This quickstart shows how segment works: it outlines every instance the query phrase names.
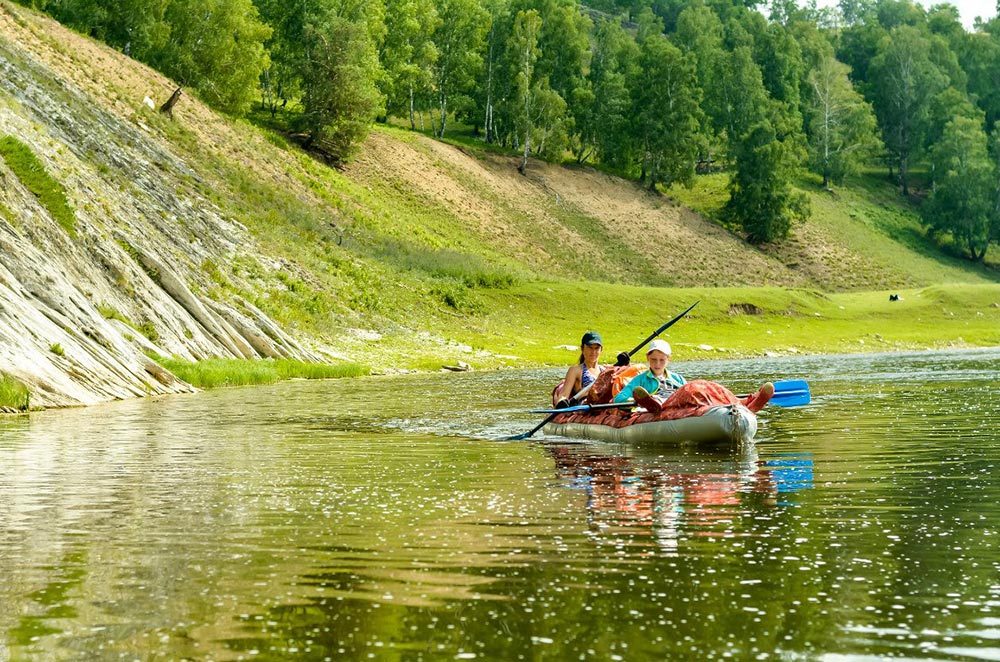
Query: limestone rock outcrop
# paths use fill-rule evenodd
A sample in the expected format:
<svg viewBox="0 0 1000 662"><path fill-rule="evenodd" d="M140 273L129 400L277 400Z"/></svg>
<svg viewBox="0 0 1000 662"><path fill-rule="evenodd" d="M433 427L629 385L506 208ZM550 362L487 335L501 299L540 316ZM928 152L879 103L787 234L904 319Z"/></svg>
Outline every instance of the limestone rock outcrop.
<svg viewBox="0 0 1000 662"><path fill-rule="evenodd" d="M62 184L76 220L72 230L60 225L15 172L0 157L0 370L24 382L32 391L32 406L65 406L90 404L115 399L195 390L152 359L157 354L192 360L210 357L319 359L317 355L248 301L236 295L210 295L215 288L203 265L267 259L242 225L225 217L206 195L204 181L139 119L130 122L109 111L9 36L17 31L11 6L0 6L0 63L0 136L12 136L31 150L51 177Z"/></svg>

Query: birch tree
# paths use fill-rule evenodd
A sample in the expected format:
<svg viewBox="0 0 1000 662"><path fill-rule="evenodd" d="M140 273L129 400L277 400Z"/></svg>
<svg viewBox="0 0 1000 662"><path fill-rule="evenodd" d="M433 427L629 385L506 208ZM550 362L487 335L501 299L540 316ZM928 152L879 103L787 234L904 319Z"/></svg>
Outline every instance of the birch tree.
<svg viewBox="0 0 1000 662"><path fill-rule="evenodd" d="M271 35L272 29L261 22L256 8L250 0L175 0L166 7L165 20L170 26L170 37L149 61L156 68L186 85L195 88L203 99L213 106L236 115L246 112L256 97L258 83L262 73L269 65L269 57L263 44Z"/></svg>
<svg viewBox="0 0 1000 662"><path fill-rule="evenodd" d="M437 59L433 67L434 92L437 104L438 120L435 132L438 137L442 137L446 131L448 114L460 103L468 100L483 64L482 49L484 39L490 27L489 23L490 15L477 0L438 0L438 11L440 22L433 39L438 52Z"/></svg>
<svg viewBox="0 0 1000 662"><path fill-rule="evenodd" d="M812 92L809 111L809 162L812 169L823 177L823 187L828 188L831 181L839 183L847 176L858 172L862 163L874 156L881 147L881 141L876 137L877 122L870 105L853 89L848 76L850 68L828 55L807 77Z"/></svg>
<svg viewBox="0 0 1000 662"><path fill-rule="evenodd" d="M640 148L641 170L653 190L659 182L669 185L677 181L686 183L692 180L701 141L700 128L702 113L700 108L701 91L697 84L696 66L693 57L686 56L663 36L653 34L640 44L640 63L632 85L634 131Z"/></svg>
<svg viewBox="0 0 1000 662"><path fill-rule="evenodd" d="M899 179L904 195L909 193L910 168L912 161L922 146L927 124L930 99L947 86L947 77L937 69L928 56L930 44L916 28L903 26L895 29L880 45L880 52L873 60L869 69L869 81L872 91L874 108L879 120L884 140L899 170Z"/></svg>
<svg viewBox="0 0 1000 662"><path fill-rule="evenodd" d="M514 97L515 126L522 153L522 159L518 169L521 174L525 174L530 154L533 116L535 111L533 107L534 95L534 69L540 52L538 48L538 39L541 26L541 18L536 10L518 11L515 19L510 44L510 48L517 66L513 87Z"/></svg>
<svg viewBox="0 0 1000 662"><path fill-rule="evenodd" d="M717 92L718 84L725 72L726 54L723 48L723 26L719 18L711 8L699 3L693 3L679 14L677 25L677 30L672 36L674 43L686 53L690 53L695 57L698 85L704 92L703 107L705 111L701 131L706 137L706 148L703 154L699 155L699 161L707 167L711 164L717 145L718 129L723 126L726 107L723 94Z"/></svg>
<svg viewBox="0 0 1000 662"><path fill-rule="evenodd" d="M433 37L441 22L432 0L386 0L386 35L379 52L380 60L385 73L382 90L386 97L386 114L405 115L409 118L411 130L416 128L415 115L421 100L425 98L431 86L434 64L438 55Z"/></svg>
<svg viewBox="0 0 1000 662"><path fill-rule="evenodd" d="M575 138L573 148L579 162L584 162L594 151L602 162L614 168L625 169L630 162L629 135L631 124L631 99L628 84L638 60L638 49L632 37L621 27L620 22L603 21L596 26L593 38L594 42L586 91L577 93L574 99L576 106Z"/></svg>

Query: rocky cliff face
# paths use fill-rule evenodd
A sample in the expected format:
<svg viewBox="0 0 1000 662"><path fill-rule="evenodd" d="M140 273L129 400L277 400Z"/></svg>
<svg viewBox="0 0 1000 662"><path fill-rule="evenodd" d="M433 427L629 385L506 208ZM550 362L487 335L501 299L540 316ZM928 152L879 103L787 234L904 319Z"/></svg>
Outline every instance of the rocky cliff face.
<svg viewBox="0 0 1000 662"><path fill-rule="evenodd" d="M212 357L291 357L309 360L319 359L254 306L243 299L215 300L206 294L212 287L202 267L206 262L224 263L237 255L267 262L243 227L225 217L199 190L200 178L139 117L127 122L50 68L24 41L32 38L17 8L0 2L0 136L12 136L29 148L51 176L63 185L76 219L71 232L57 222L13 170L0 157L0 371L17 377L32 389L32 405L55 406L90 404L113 399L193 390L146 356L149 352L189 359Z"/></svg>

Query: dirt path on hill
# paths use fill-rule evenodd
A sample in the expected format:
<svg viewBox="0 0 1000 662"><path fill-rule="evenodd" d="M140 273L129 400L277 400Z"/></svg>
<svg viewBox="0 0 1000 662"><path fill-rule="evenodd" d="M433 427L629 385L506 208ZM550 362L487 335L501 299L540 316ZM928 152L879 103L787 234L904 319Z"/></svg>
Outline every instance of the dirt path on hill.
<svg viewBox="0 0 1000 662"><path fill-rule="evenodd" d="M477 158L456 147L413 134L400 141L389 135L374 133L367 141L362 155L346 168L350 177L371 181L393 181L397 188L414 191L425 204L440 206L497 251L553 275L638 283L648 280L680 286L775 285L801 286L806 279L766 254L753 249L721 227L672 202L668 197L654 194L631 182L588 168L571 168L533 161L526 177L516 172L516 159L494 155ZM621 245L609 251L609 243Z"/></svg>

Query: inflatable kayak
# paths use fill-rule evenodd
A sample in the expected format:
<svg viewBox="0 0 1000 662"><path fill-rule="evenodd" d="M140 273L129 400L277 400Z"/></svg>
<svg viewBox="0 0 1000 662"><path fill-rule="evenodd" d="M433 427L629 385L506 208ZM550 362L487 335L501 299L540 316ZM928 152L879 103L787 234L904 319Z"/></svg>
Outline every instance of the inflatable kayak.
<svg viewBox="0 0 1000 662"><path fill-rule="evenodd" d="M756 394L739 397L718 383L702 380L693 380L680 387L660 405L660 412L650 412L640 407L634 410L618 408L613 403L584 406L587 411L573 411L563 414L555 414L543 429L546 434L613 442L668 445L689 444L721 444L740 445L752 442L757 430L757 418L755 413L769 400L774 391L772 387L768 394L762 395L764 388ZM603 400L611 399L609 395L602 392L599 397Z"/></svg>
<svg viewBox="0 0 1000 662"><path fill-rule="evenodd" d="M750 443L757 432L757 416L741 403L711 406L701 414L670 418L663 418L663 414L671 414L668 410L655 414L643 412L622 416L594 414L566 414L557 416L543 428L545 434L610 442L648 445L723 444L738 446Z"/></svg>

